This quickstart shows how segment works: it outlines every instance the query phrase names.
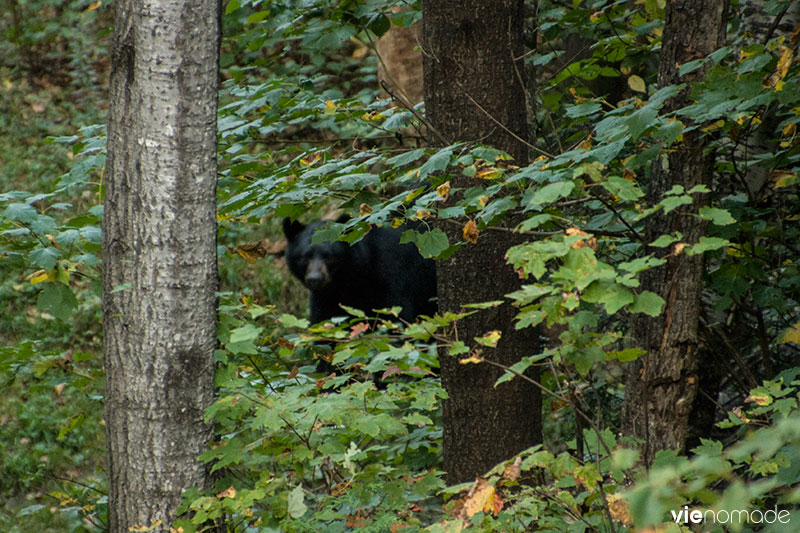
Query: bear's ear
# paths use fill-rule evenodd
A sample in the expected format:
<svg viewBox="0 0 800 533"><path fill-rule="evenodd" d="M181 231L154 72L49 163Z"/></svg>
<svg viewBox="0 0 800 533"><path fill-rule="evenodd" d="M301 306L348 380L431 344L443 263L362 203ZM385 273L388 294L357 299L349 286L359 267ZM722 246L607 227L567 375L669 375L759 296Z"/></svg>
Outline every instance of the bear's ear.
<svg viewBox="0 0 800 533"><path fill-rule="evenodd" d="M300 233L305 229L305 225L298 221L292 220L288 217L285 217L282 224L284 234L288 240L292 240Z"/></svg>

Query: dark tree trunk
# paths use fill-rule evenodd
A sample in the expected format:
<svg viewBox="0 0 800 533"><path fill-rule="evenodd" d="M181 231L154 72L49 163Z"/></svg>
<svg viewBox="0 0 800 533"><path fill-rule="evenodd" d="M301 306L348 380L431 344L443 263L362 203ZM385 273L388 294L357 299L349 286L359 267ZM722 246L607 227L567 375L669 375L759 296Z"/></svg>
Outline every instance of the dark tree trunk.
<svg viewBox="0 0 800 533"><path fill-rule="evenodd" d="M646 272L642 279L642 290L650 290L662 296L666 303L663 314L656 318L638 317L633 326L633 335L636 343L649 352L629 369L623 413L623 431L642 440L642 460L651 465L656 452L661 449L684 451L689 417L698 387L697 363L699 318L700 314L703 264L701 255L688 256L677 248L671 248L665 266ZM665 25L658 80L659 87L694 81L703 77L705 73L701 69L679 79L678 68L682 64L708 55L723 44L728 0L673 0L667 3ZM698 185L711 186L714 161L713 154L704 154L708 142L701 131L686 132L682 142L665 153L652 166L648 203L655 204L662 199L664 192L676 185L682 185L687 191ZM695 244L705 233L705 225L686 212L696 212L705 201L705 195L697 195L693 205L667 214L660 213L647 220L646 242L651 242L662 234L682 233L682 243ZM688 88L667 103L665 111L680 108L688 102Z"/></svg>
<svg viewBox="0 0 800 533"><path fill-rule="evenodd" d="M213 354L215 343L217 271L216 254L216 127L220 1L189 2L185 0L140 1L117 0L112 55L108 151L103 228L103 314L109 473L109 531L126 532L140 526L168 532L184 489L206 486L206 467L197 458L207 447L213 429L204 422L204 412L213 400Z"/></svg>
<svg viewBox="0 0 800 533"><path fill-rule="evenodd" d="M523 63L523 2L515 0L426 0L423 4L423 48L424 92L428 119L443 142L470 141L491 145L506 151L522 166L527 163L527 128ZM541 399L538 390L528 382L517 378L494 389L494 382L502 373L487 365L461 365L456 358L441 354L442 382L450 397L444 404L444 459L448 483L467 481L486 471L496 464L541 441ZM519 288L519 278L504 260L505 251L519 240L511 233L488 232L481 234L476 245L466 243L451 259L437 263L439 311L460 311L464 303L504 299L504 295ZM457 336L469 345L473 339L495 329L502 331L502 338L496 349L485 349L483 357L510 366L524 356L538 352L538 335L532 328L516 331L513 326L514 308L506 304L471 316L457 323ZM461 225L442 224L451 243L463 240ZM479 184L461 175L453 180L453 187L463 188Z"/></svg>

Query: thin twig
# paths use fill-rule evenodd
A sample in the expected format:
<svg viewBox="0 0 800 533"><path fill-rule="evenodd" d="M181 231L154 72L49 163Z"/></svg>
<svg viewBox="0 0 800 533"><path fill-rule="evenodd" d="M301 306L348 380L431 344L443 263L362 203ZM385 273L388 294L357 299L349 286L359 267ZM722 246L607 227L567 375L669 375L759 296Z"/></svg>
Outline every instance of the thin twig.
<svg viewBox="0 0 800 533"><path fill-rule="evenodd" d="M400 104L404 108L409 111L435 135L439 140L446 145L454 144L449 141L423 116L411 105L400 96L393 92L385 81L381 81L381 88L388 93L393 100Z"/></svg>
<svg viewBox="0 0 800 533"><path fill-rule="evenodd" d="M555 156L540 148L530 143L526 140L520 137L499 121L469 94L460 82L456 82L462 89L466 97L483 113L491 120L494 122L502 129L516 140L537 152L550 158L555 158Z"/></svg>

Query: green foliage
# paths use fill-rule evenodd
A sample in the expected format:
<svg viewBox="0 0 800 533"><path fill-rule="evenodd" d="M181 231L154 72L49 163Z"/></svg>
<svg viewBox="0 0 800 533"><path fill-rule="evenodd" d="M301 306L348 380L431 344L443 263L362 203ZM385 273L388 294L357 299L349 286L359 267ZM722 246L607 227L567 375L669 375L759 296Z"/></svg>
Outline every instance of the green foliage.
<svg viewBox="0 0 800 533"><path fill-rule="evenodd" d="M706 82L655 89L665 2L539 2L540 49L525 58L537 70L535 162L522 168L495 148L466 143L430 148L417 114L376 97L376 61L368 49L392 24L407 26L419 17L419 3L399 14L388 10L402 1L232 1L225 5L219 140L220 297L217 399L207 415L219 428L214 444L203 456L216 476L212 492L187 491L178 524L188 531L208 529L210 521L224 522L230 531L461 531L622 531L651 526L677 531L670 510L792 508L798 501L797 349L800 344L799 171L800 70L784 37L755 45L736 32L719 52L681 66L682 75L708 67ZM105 512L99 351L100 235L104 128L72 126L103 121L89 109L25 84L18 66L0 70L13 87L0 95L3 108L23 110L22 121L0 112L6 130L20 135L0 146L2 190L0 201L1 336L0 379L9 384L0 425L3 457L0 524L4 530L84 531L101 524ZM461 311L400 326L396 310L342 310L349 317L316 326L302 318L304 294L277 259L252 265L247 241L278 241L281 216L318 218L338 209L354 216L317 232L315 239L355 242L373 227L416 223L402 235L426 256L441 259L509 228L528 239L507 251L507 262L520 274L521 288L506 296L518 309L514 328L538 327L550 334L542 350L507 369L498 382L520 378L532 364L544 368L545 444L511 459L474 483L445 489L441 469L441 401L446 395L436 377L437 352L478 365L503 332L456 340L454 324L467 314L488 313L498 303L476 302ZM686 458L663 452L650 472L642 471L633 444L618 436L624 365L645 354L627 335L635 315L658 316L669 302L640 286L640 277L669 261L698 254L705 258L702 341L729 373L724 381L726 421ZM58 65L78 92L100 77L89 66L103 47L73 36L65 21L84 21L91 12L68 2L58 25L41 23L59 2L15 3L28 14L9 28L3 49L31 76L40 65ZM689 190L677 186L647 204L651 171L694 130L707 137L716 159L714 184ZM644 242L645 229L656 213L672 213L706 224L707 234L696 243L675 232ZM435 224L463 224L472 223L454 243ZM667 101L686 88L691 102L682 109L664 111ZM57 125L42 117L41 105L73 114ZM573 58L564 52L570 39L587 39L592 45ZM459 191L451 178L464 175L476 180ZM734 1L730 29L742 27ZM767 8L777 14L787 2L769 1ZM696 209L693 200L702 196L710 205ZM30 142L48 135L54 143Z"/></svg>
<svg viewBox="0 0 800 533"><path fill-rule="evenodd" d="M429 369L436 359L421 345L407 341L398 345L399 327L385 318L372 321L375 333L363 336L366 324L363 314L329 328L309 327L307 322L246 300L236 301L229 293L221 303L219 370L217 374L218 399L207 413L218 424L220 439L203 457L219 475L214 496L195 497L186 507L194 512L192 520L182 523L188 532L210 520L240 517L249 523L277 530L302 530L313 526L336 532L358 522L370 523L379 531L382 525L400 521L397 515L432 512L432 490L443 487L439 473L429 470L439 464L439 401L445 394ZM342 374L319 377L314 365L307 366L308 355L325 353ZM377 388L372 376L380 377L381 390Z"/></svg>
<svg viewBox="0 0 800 533"><path fill-rule="evenodd" d="M725 447L717 441L704 440L702 445L693 450L693 458L681 457L667 451L660 454L648 476L626 495L635 523L644 525L661 523L669 512L690 504L693 508L724 510L781 510L786 512L782 520L771 519L769 531L793 531L800 515L796 511L800 493L797 488L800 477L800 417L797 413L800 381L796 380L799 369L795 368L753 390L747 400L755 405L747 410L736 408L720 426L738 428L740 437L733 445ZM730 527L736 531L750 531L767 522L756 515L750 522L734 522ZM710 529L714 522L705 522ZM722 530L718 524L715 530Z"/></svg>

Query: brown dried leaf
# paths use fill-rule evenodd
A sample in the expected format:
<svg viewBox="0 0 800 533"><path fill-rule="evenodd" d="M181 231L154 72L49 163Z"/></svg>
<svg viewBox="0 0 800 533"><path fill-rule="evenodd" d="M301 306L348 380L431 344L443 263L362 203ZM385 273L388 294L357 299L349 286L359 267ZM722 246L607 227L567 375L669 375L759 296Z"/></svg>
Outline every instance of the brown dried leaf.
<svg viewBox="0 0 800 533"><path fill-rule="evenodd" d="M629 513L627 502L618 494L608 494L606 497L607 504L612 518L621 522L626 525L632 525L632 519Z"/></svg>
<svg viewBox="0 0 800 533"><path fill-rule="evenodd" d="M463 236L465 240L473 244L477 244L479 232L477 225L474 220L469 220L465 225L463 229Z"/></svg>
<svg viewBox="0 0 800 533"><path fill-rule="evenodd" d="M445 182L440 185L436 188L437 194L445 200L447 200L449 196L449 192L451 187L450 182Z"/></svg>
<svg viewBox="0 0 800 533"><path fill-rule="evenodd" d="M503 478L509 481L516 481L520 477L521 473L521 456L517 456L512 464L506 466L503 473Z"/></svg>
<svg viewBox="0 0 800 533"><path fill-rule="evenodd" d="M235 498L237 493L234 487L233 488L232 486L227 489L217 494L216 496L221 499L224 498Z"/></svg>

